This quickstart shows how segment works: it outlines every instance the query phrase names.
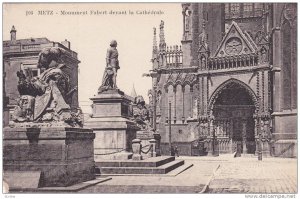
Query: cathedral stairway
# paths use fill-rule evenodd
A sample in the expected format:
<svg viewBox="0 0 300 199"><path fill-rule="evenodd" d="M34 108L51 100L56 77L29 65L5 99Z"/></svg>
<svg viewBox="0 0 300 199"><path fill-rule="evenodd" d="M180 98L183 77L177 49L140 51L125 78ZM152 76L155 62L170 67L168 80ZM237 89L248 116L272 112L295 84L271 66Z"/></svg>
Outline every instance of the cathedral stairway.
<svg viewBox="0 0 300 199"><path fill-rule="evenodd" d="M102 176L125 175L158 175L167 174L175 176L184 171L194 165L191 164L185 164L184 160L177 160L172 156L157 156L159 157L154 157L139 161L135 161L131 159L129 160L103 160L95 162L97 168L96 173Z"/></svg>

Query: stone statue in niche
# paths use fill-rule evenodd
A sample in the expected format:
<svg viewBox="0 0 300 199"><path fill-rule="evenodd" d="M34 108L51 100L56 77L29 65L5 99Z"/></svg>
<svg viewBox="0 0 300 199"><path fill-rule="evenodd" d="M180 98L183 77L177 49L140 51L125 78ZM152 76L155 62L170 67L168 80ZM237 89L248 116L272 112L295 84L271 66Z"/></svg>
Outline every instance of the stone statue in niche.
<svg viewBox="0 0 300 199"><path fill-rule="evenodd" d="M185 31L189 31L190 25L190 19L191 11L188 9L186 9L184 14L185 16Z"/></svg>
<svg viewBox="0 0 300 199"><path fill-rule="evenodd" d="M201 60L201 65L202 69L206 69L206 61L205 57L202 57Z"/></svg>
<svg viewBox="0 0 300 199"><path fill-rule="evenodd" d="M15 108L13 115L13 120L15 124L27 122L28 126L30 122L41 125L47 123L49 127L53 125L81 126L82 124L79 114L71 111L70 105L66 102L71 96L76 89L70 89L70 83L69 76L62 70L68 67L62 63L61 57L66 53L64 49L57 47L50 47L42 50L39 55L37 67L40 69L41 73L38 77L33 77L30 75L26 77L22 70L16 73L19 79L18 84L18 90L21 96L20 96L18 104Z"/></svg>
<svg viewBox="0 0 300 199"><path fill-rule="evenodd" d="M159 92L161 91L157 92L156 99L157 97L156 102L156 113L157 115L161 115L161 92Z"/></svg>
<svg viewBox="0 0 300 199"><path fill-rule="evenodd" d="M118 53L117 46L117 42L116 40L112 40L110 44L110 48L108 48L106 58L106 67L103 76L102 83L98 90L98 93L105 92L103 91L109 90L113 90L118 89L116 84L117 70L121 68L119 66Z"/></svg>
<svg viewBox="0 0 300 199"><path fill-rule="evenodd" d="M268 61L267 52L265 48L263 47L261 50L261 63L264 63Z"/></svg>
<svg viewBox="0 0 300 199"><path fill-rule="evenodd" d="M150 123L150 118L149 111L146 106L145 102L142 96L137 96L134 101L133 115L134 120L141 129L142 130L151 130Z"/></svg>

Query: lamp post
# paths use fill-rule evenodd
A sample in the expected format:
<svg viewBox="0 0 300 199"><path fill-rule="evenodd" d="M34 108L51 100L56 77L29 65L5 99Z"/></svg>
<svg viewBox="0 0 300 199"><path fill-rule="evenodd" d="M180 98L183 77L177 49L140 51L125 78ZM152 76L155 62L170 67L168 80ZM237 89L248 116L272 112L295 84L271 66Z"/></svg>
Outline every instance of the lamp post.
<svg viewBox="0 0 300 199"><path fill-rule="evenodd" d="M171 148L172 150L171 139L171 101L169 101L169 143L170 155L172 155L172 151Z"/></svg>
<svg viewBox="0 0 300 199"><path fill-rule="evenodd" d="M154 133L154 137L157 141L156 147L156 152L158 156L161 155L160 148L160 141L161 137L160 134L157 129L156 118L157 98L157 91L159 79L160 75L156 69L154 70L153 70L148 74L143 74L143 76L150 77L152 77L152 86L153 88L151 92L152 92L153 99L152 106L152 126Z"/></svg>
<svg viewBox="0 0 300 199"><path fill-rule="evenodd" d="M156 131L156 96L158 80L157 81L158 75L158 74L156 70L153 70L151 73L147 74L143 74L143 78L144 76L148 77L152 77L152 88L153 86L152 93L153 98L152 101L153 99L152 107L153 105L152 110L152 127L155 133Z"/></svg>

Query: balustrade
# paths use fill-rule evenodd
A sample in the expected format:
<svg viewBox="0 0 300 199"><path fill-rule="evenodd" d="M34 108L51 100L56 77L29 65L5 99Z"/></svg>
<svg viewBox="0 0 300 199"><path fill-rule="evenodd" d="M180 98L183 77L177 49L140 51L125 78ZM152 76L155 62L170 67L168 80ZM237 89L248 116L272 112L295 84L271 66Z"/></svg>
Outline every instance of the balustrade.
<svg viewBox="0 0 300 199"><path fill-rule="evenodd" d="M252 66L257 66L258 64L258 58L256 54L250 54L248 55L241 55L226 57L209 58L208 62L208 66L209 70L232 69L235 68L249 67Z"/></svg>
<svg viewBox="0 0 300 199"><path fill-rule="evenodd" d="M219 148L219 153L230 153L231 151L231 139L227 137L219 137L218 139L217 137Z"/></svg>
<svg viewBox="0 0 300 199"><path fill-rule="evenodd" d="M167 67L178 67L182 65L183 53L181 47L181 46L176 45L174 46L167 47L166 52L166 57Z"/></svg>

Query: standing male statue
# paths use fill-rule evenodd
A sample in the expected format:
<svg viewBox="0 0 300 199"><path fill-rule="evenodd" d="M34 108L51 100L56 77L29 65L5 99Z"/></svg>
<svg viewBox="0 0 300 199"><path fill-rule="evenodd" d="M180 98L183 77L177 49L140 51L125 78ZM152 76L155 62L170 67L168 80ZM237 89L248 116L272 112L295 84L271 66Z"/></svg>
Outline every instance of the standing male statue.
<svg viewBox="0 0 300 199"><path fill-rule="evenodd" d="M111 89L117 89L116 82L117 71L120 67L119 68L118 53L117 46L117 42L116 40L112 40L110 44L110 48L108 48L106 58L106 66L103 77L101 86L99 87L98 92L99 93Z"/></svg>

